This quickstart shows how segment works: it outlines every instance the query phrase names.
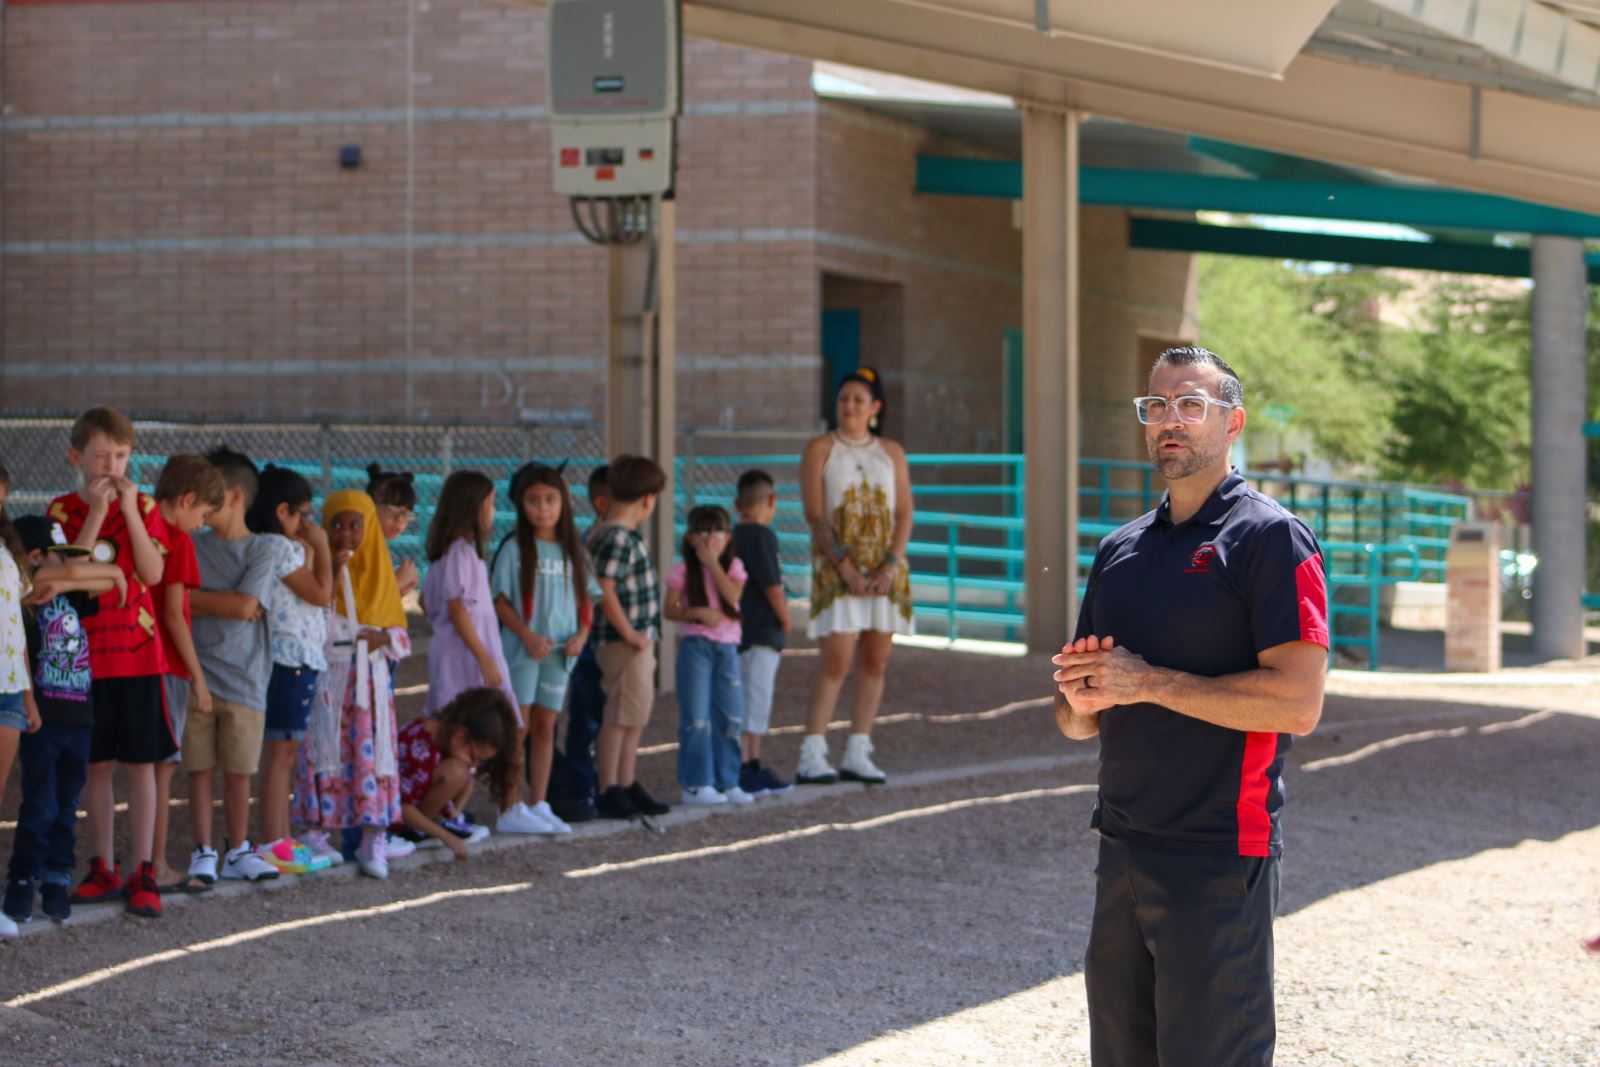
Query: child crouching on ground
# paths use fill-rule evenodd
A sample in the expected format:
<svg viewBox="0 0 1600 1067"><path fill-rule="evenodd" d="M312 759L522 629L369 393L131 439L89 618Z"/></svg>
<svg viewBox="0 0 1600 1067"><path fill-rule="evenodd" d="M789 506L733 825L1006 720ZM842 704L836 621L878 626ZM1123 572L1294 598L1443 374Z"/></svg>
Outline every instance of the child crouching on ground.
<svg viewBox="0 0 1600 1067"><path fill-rule="evenodd" d="M739 786L741 735L744 723L743 696L738 653L741 631L738 606L747 576L733 550L729 516L720 506L701 506L691 509L681 547L683 558L674 565L667 582L666 617L684 624L675 668L680 713L678 775L685 805L750 804L754 798Z"/></svg>
<svg viewBox="0 0 1600 1067"><path fill-rule="evenodd" d="M478 775L484 777L503 811L512 800L518 787L518 729L515 711L499 688L479 687L465 690L433 715L412 720L398 734L398 754L403 824L393 830L427 844L441 844L450 849L458 861L468 859L468 845L479 838L471 834L465 837L456 830Z"/></svg>

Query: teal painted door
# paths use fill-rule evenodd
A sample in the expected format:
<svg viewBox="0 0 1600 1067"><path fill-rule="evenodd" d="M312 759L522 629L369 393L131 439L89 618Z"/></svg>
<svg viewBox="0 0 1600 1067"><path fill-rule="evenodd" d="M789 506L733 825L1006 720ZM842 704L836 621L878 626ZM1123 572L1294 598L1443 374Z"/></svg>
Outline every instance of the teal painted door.
<svg viewBox="0 0 1600 1067"><path fill-rule="evenodd" d="M860 309L824 309L822 313L821 346L823 363L821 409L822 418L831 426L835 418L835 400L841 380L860 369Z"/></svg>

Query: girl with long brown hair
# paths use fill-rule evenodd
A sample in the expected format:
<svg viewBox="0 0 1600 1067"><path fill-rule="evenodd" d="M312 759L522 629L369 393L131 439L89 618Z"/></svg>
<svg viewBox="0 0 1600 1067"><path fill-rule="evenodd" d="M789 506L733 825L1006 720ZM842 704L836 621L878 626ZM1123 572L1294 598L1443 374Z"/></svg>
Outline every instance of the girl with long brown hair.
<svg viewBox="0 0 1600 1067"><path fill-rule="evenodd" d="M530 775L526 801L518 801L500 817L501 832L557 834L570 832L570 826L553 812L547 800L556 720L565 702L570 670L588 642L594 602L602 595L577 530L570 492L559 468L533 462L513 473L509 496L516 515L516 527L495 552L490 583L500 624L500 640L510 671L511 684L528 727L527 748Z"/></svg>

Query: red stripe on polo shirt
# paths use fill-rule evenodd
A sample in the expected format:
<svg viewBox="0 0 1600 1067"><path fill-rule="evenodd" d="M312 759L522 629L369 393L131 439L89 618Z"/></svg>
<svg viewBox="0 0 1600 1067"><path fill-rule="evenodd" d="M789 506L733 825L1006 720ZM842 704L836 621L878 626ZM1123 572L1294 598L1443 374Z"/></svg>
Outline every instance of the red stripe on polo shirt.
<svg viewBox="0 0 1600 1067"><path fill-rule="evenodd" d="M1236 808L1238 828L1238 853L1242 856L1269 856L1272 833L1272 820L1267 808L1269 789L1267 773L1276 757L1279 735L1274 732L1248 732L1246 738L1241 768L1239 795Z"/></svg>
<svg viewBox="0 0 1600 1067"><path fill-rule="evenodd" d="M1306 559L1296 569L1296 589L1299 618L1300 640L1316 644L1326 648L1330 646L1330 631L1328 623L1328 595L1322 557L1319 553Z"/></svg>

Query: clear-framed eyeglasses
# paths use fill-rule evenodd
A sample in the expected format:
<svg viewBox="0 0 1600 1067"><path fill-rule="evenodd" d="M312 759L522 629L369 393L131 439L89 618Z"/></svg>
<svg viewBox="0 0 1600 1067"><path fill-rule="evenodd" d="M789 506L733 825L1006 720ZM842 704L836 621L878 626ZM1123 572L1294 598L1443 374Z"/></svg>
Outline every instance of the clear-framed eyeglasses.
<svg viewBox="0 0 1600 1067"><path fill-rule="evenodd" d="M1170 408L1175 408L1182 423L1197 424L1205 422L1210 405L1232 410L1236 405L1201 394L1191 394L1170 399L1159 396L1144 396L1133 399L1137 416L1141 424L1160 424L1167 421Z"/></svg>

